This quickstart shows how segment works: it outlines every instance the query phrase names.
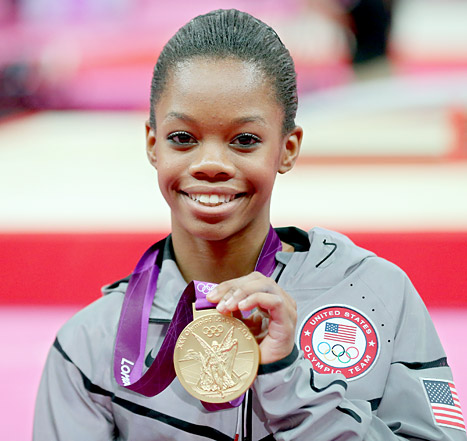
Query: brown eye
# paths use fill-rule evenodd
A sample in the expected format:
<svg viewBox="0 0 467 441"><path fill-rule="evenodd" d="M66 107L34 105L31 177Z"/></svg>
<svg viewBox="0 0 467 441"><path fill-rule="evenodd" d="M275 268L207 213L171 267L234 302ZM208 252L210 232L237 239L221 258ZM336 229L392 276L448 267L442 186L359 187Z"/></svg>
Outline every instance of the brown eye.
<svg viewBox="0 0 467 441"><path fill-rule="evenodd" d="M257 144L261 142L261 139L255 135L248 133L243 133L235 137L231 143L232 144L236 146L249 147L255 146Z"/></svg>
<svg viewBox="0 0 467 441"><path fill-rule="evenodd" d="M198 141L195 140L193 136L186 132L181 131L179 132L175 132L170 134L167 138L170 141L175 144L180 145L189 145L194 144Z"/></svg>

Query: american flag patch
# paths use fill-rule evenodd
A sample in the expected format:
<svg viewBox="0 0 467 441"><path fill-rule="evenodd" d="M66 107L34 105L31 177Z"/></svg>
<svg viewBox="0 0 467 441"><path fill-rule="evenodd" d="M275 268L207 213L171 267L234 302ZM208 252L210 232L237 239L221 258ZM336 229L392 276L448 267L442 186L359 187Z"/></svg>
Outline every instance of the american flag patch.
<svg viewBox="0 0 467 441"><path fill-rule="evenodd" d="M327 322L325 325L324 338L326 340L330 340L335 341L355 344L357 327L353 326L345 325L334 323Z"/></svg>
<svg viewBox="0 0 467 441"><path fill-rule="evenodd" d="M466 430L458 396L454 383L449 381L430 379L421 379L426 392L427 397L431 407L435 422L439 425L455 428L462 430Z"/></svg>

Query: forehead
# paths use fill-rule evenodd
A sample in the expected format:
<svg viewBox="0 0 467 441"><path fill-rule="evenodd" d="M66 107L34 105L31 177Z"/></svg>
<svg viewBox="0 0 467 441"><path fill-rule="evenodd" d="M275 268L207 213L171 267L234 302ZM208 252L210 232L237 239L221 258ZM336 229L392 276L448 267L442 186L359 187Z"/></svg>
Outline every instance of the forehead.
<svg viewBox="0 0 467 441"><path fill-rule="evenodd" d="M254 63L231 58L213 58L198 57L178 63L172 68L163 92L159 100L194 100L198 103L223 102L231 106L242 103L247 99L252 105L260 100L262 106L267 105L274 107L279 107L271 82L260 68ZM156 112L158 107L156 103Z"/></svg>
<svg viewBox="0 0 467 441"><path fill-rule="evenodd" d="M259 86L270 87L270 83L266 78L263 71L256 64L232 58L197 57L186 61L177 63L172 70L171 80L177 83L177 87L183 87L190 88L195 83L202 92L214 87L221 91L225 90L227 93L233 89L246 92ZM237 84L237 79L241 79L242 85ZM206 87L200 87L200 81Z"/></svg>

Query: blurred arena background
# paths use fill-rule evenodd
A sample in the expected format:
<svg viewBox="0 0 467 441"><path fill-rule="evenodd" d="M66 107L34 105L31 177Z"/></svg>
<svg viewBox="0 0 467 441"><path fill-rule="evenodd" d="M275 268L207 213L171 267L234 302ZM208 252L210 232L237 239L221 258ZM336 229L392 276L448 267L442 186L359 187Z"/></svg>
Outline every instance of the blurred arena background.
<svg viewBox="0 0 467 441"><path fill-rule="evenodd" d="M155 173L145 160L144 123L148 113L149 87L153 65L163 45L179 27L195 15L214 9L234 7L255 14L275 28L294 56L298 73L300 108L297 122L306 129L301 159L292 173L279 177L274 195L272 216L274 226L295 225L307 229L316 225L348 234L355 242L400 265L407 272L429 308L446 349L465 411L467 404L466 354L459 343L467 334L467 1L461 0L226 0L170 1L132 0L0 0L0 324L2 393L0 399L0 438L17 441L30 439L34 401L42 366L58 327L76 311L98 297L102 285L129 274L142 251L169 231L169 213L158 191Z"/></svg>

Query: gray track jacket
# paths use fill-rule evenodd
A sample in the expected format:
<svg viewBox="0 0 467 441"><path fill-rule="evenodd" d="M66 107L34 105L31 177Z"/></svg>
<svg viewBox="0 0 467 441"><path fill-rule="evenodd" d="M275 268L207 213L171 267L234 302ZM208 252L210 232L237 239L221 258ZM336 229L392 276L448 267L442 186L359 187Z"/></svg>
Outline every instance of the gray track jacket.
<svg viewBox="0 0 467 441"><path fill-rule="evenodd" d="M59 332L48 357L38 393L34 425L34 441L177 440L234 440L236 435L251 440L308 440L319 441L342 440L388 441L400 439L427 440L467 440L451 373L441 344L425 307L405 274L394 265L355 245L345 236L318 228L306 233L294 228L277 229L282 240L295 246L295 253L277 253L276 281L298 302L298 318L296 348L285 360L269 365L263 365L243 405L238 408L209 412L182 388L177 379L158 396L148 398L118 386L113 377L113 350L120 311L128 279L117 282L105 288L105 295L75 315ZM171 241L167 239L155 302L151 312L146 351L146 366L150 365L161 344L177 302L186 285L174 261Z"/></svg>

